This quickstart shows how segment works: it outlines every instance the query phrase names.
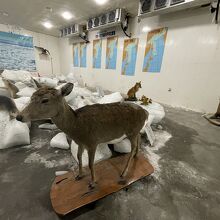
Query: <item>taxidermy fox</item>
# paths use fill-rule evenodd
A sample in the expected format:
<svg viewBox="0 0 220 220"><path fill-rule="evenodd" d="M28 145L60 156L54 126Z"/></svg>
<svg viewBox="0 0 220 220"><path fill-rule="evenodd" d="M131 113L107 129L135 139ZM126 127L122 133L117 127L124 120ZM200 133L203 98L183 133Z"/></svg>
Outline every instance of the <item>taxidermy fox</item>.
<svg viewBox="0 0 220 220"><path fill-rule="evenodd" d="M152 103L152 99L148 98L147 97L143 95L141 99L138 101L142 101L141 105L145 105L145 106L151 103Z"/></svg>
<svg viewBox="0 0 220 220"><path fill-rule="evenodd" d="M137 82L134 87L131 88L127 93L128 98L124 100L129 101L137 101L136 94L138 92L139 88L143 88L141 86L141 81L139 82Z"/></svg>
<svg viewBox="0 0 220 220"><path fill-rule="evenodd" d="M4 81L5 86L8 90L9 91L12 98L17 98L17 97L16 93L19 92L19 89L9 80L2 78L3 83Z"/></svg>
<svg viewBox="0 0 220 220"><path fill-rule="evenodd" d="M14 101L10 98L6 96L1 96L0 94L0 111L8 111L9 115L10 115L10 119L12 119L16 117L18 113L18 110L16 106Z"/></svg>

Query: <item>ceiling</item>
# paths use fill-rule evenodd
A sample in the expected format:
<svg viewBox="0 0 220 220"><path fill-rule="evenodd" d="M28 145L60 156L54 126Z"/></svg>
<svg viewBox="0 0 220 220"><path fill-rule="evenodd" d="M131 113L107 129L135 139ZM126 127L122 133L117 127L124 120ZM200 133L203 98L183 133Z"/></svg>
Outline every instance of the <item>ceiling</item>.
<svg viewBox="0 0 220 220"><path fill-rule="evenodd" d="M107 4L101 5L97 5L94 0L15 0L0 0L0 23L13 25L29 30L41 33L43 33L55 36L59 36L59 30L61 27L68 26L68 24L81 23L85 23L88 18L95 16L116 8L125 8L127 12L131 15L136 15L138 11L138 0L108 0ZM61 12L68 11L72 13L74 17L68 21L64 20L61 16ZM49 20L55 26L51 29L47 29L42 26L42 22Z"/></svg>

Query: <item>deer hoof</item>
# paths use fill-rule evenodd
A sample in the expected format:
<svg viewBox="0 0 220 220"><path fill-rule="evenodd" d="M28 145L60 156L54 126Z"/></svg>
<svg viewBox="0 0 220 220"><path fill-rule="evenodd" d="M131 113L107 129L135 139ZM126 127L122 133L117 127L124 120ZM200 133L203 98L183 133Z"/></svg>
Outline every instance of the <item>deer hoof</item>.
<svg viewBox="0 0 220 220"><path fill-rule="evenodd" d="M76 181L78 181L82 179L84 177L80 175L77 175L75 178Z"/></svg>
<svg viewBox="0 0 220 220"><path fill-rule="evenodd" d="M89 185L89 189L92 190L95 188L96 184L96 182L90 182Z"/></svg>

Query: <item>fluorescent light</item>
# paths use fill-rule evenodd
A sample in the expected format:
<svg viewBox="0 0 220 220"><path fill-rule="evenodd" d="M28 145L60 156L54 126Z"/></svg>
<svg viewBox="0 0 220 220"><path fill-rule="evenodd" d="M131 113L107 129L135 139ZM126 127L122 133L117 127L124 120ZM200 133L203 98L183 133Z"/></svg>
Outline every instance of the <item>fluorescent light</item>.
<svg viewBox="0 0 220 220"><path fill-rule="evenodd" d="M67 20L69 20L73 17L71 13L67 11L66 11L62 13L62 17Z"/></svg>
<svg viewBox="0 0 220 220"><path fill-rule="evenodd" d="M95 0L96 3L100 5L106 4L105 3L109 0Z"/></svg>
<svg viewBox="0 0 220 220"><path fill-rule="evenodd" d="M45 28L49 29L53 27L53 25L49 22L44 22L43 25Z"/></svg>
<svg viewBox="0 0 220 220"><path fill-rule="evenodd" d="M146 33L150 31L152 29L148 26L145 26L141 29L143 30L141 31Z"/></svg>

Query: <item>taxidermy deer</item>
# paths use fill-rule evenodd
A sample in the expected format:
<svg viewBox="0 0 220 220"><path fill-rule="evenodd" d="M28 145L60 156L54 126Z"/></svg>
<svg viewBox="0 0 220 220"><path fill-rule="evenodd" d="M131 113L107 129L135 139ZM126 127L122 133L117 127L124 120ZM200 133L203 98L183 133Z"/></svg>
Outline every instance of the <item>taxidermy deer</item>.
<svg viewBox="0 0 220 220"><path fill-rule="evenodd" d="M131 88L127 93L128 98L125 100L130 101L137 101L136 94L141 87L142 89L141 85L141 81L139 82L137 82L134 87Z"/></svg>
<svg viewBox="0 0 220 220"><path fill-rule="evenodd" d="M16 117L19 111L18 110L13 100L10 98L6 96L1 96L0 94L0 112L1 110L3 111L7 111L9 113L10 119L12 119Z"/></svg>
<svg viewBox="0 0 220 220"><path fill-rule="evenodd" d="M98 104L88 105L74 111L67 103L64 97L70 94L73 88L73 83L68 83L59 90L47 87L43 87L36 91L32 96L29 105L17 116L17 120L22 121L37 120L51 118L53 122L57 125L57 127L65 133L78 144L78 154L77 154L79 165L79 173L76 179L80 179L83 177L82 168L82 154L85 148L88 152L89 162L89 166L91 173L91 182L89 186L93 188L95 184L94 159L97 146L102 143L106 143L112 140L117 139L125 135L128 137L131 143L132 149L131 153L124 170L121 175L121 183L125 183L124 177L126 176L128 169L133 157L137 155L139 142L139 134L149 114L142 108L134 104L124 103Z"/></svg>
<svg viewBox="0 0 220 220"><path fill-rule="evenodd" d="M16 93L19 92L19 89L9 80L2 78L2 80L5 86L10 93L11 97L13 98L17 98L17 97Z"/></svg>

